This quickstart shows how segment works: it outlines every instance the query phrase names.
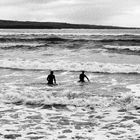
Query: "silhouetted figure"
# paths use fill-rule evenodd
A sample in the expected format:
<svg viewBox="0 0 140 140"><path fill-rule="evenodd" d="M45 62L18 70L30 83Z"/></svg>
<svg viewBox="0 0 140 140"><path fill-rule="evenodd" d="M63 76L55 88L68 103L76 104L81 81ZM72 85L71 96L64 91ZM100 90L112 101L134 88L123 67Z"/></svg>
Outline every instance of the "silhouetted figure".
<svg viewBox="0 0 140 140"><path fill-rule="evenodd" d="M54 76L53 71L50 71L50 73L47 78L48 84L51 85L56 84L55 74Z"/></svg>
<svg viewBox="0 0 140 140"><path fill-rule="evenodd" d="M79 79L79 82L85 82L84 78L85 80L85 78L89 81L90 81L88 77L86 76L84 71L83 70L79 77L80 81Z"/></svg>

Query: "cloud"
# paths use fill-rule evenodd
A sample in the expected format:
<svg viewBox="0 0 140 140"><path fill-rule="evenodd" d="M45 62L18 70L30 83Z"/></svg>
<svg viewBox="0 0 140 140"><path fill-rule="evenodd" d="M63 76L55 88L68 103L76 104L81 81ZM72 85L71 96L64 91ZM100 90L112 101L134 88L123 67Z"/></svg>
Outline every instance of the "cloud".
<svg viewBox="0 0 140 140"><path fill-rule="evenodd" d="M5 4L5 6L8 5L13 5L17 4L15 5L22 4L27 4L25 3L30 4L38 4L45 3L49 3L57 1L60 1L58 0L0 0L0 5L4 6Z"/></svg>
<svg viewBox="0 0 140 140"><path fill-rule="evenodd" d="M79 23L98 24L107 25L134 26L140 26L139 18L140 14L140 10L139 4L140 6L140 1L138 0L0 0L0 19L26 20L45 21L55 21L64 22Z"/></svg>

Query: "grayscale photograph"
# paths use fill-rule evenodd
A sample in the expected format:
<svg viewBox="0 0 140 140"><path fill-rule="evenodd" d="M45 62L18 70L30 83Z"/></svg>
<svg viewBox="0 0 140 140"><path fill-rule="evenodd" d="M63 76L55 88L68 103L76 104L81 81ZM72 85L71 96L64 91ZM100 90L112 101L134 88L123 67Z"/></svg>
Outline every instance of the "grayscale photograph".
<svg viewBox="0 0 140 140"><path fill-rule="evenodd" d="M0 140L140 140L140 0L0 0Z"/></svg>

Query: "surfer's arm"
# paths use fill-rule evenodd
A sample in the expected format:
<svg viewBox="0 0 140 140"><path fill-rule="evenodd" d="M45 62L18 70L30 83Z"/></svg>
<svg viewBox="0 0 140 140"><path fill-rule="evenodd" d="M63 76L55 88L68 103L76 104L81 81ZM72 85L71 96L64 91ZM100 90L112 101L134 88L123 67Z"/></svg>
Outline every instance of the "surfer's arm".
<svg viewBox="0 0 140 140"><path fill-rule="evenodd" d="M46 78L48 82L49 79L49 76Z"/></svg>
<svg viewBox="0 0 140 140"><path fill-rule="evenodd" d="M56 80L54 75L54 82L56 85Z"/></svg>
<svg viewBox="0 0 140 140"><path fill-rule="evenodd" d="M90 82L89 78L85 75L86 79Z"/></svg>

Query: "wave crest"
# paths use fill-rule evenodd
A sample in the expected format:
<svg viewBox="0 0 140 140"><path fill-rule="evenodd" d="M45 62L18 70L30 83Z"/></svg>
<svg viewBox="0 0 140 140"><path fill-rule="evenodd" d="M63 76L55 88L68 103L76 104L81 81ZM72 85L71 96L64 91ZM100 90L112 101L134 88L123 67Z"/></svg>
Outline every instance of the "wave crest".
<svg viewBox="0 0 140 140"><path fill-rule="evenodd" d="M128 55L129 51L131 53L138 54L139 56L140 52L140 47L138 46L117 46L109 45L105 45L104 48L109 50L121 53L126 52Z"/></svg>
<svg viewBox="0 0 140 140"><path fill-rule="evenodd" d="M28 60L24 61L23 60L19 60L13 61L14 60L2 59L4 60L0 60L0 69L18 70L29 71L44 71L52 69L52 70L59 71L65 71L78 72L82 70L93 73L113 74L140 74L140 66L139 64L135 65L131 64L120 64L108 63L104 63L92 62L84 63L65 61L60 61L53 63L55 62L44 62Z"/></svg>
<svg viewBox="0 0 140 140"><path fill-rule="evenodd" d="M41 41L39 42L53 41L67 41L68 39L57 37L47 37L49 38L45 37L29 37L31 38L27 37L22 38L24 37L1 37L0 40L0 42L36 42Z"/></svg>

